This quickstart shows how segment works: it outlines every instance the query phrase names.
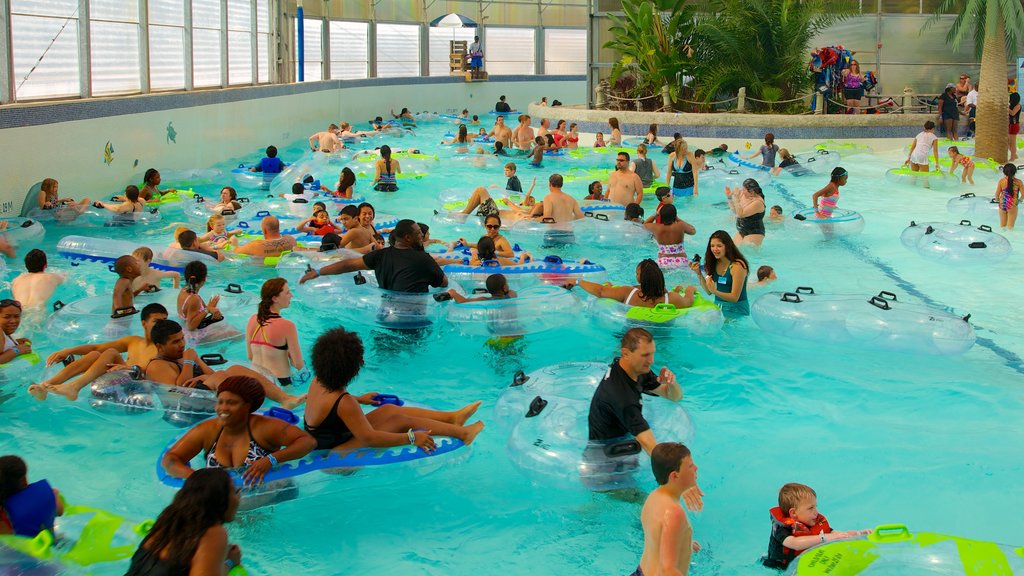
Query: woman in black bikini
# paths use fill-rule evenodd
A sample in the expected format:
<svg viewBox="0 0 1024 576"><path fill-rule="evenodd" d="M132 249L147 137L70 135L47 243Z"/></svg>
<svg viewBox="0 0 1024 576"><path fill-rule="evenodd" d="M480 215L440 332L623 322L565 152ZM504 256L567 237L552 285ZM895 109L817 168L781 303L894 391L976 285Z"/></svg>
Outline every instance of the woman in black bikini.
<svg viewBox="0 0 1024 576"><path fill-rule="evenodd" d="M465 423L476 411L481 402L474 402L457 411L448 412L388 404L381 405L375 399L377 392L369 392L360 396L353 396L347 390L348 384L356 377L363 365L363 345L358 335L340 327L323 332L312 348L312 361L315 378L311 384L304 416L305 429L315 438L317 449L333 449L341 452L363 447L387 447L414 445L429 453L436 448L432 433L460 439L468 445L485 426L481 420L466 427ZM378 407L364 414L359 404Z"/></svg>
<svg viewBox="0 0 1024 576"><path fill-rule="evenodd" d="M242 376L230 376L217 387L217 418L203 421L189 430L167 451L162 460L162 466L172 477L188 479L195 472L188 463L202 451L207 468L244 468L242 478L246 485L260 485L266 473L279 463L300 458L309 453L317 444L312 437L297 427L278 419L253 413L261 407L265 398L263 387L253 378Z"/></svg>

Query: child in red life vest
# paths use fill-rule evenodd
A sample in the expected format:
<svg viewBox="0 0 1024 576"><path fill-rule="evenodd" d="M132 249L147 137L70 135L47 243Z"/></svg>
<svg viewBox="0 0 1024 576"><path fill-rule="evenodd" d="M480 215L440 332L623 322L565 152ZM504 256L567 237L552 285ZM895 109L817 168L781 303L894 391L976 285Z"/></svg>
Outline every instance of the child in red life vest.
<svg viewBox="0 0 1024 576"><path fill-rule="evenodd" d="M819 544L871 533L870 529L841 532L833 531L825 517L818 513L816 495L813 489L806 485L795 483L788 483L780 489L778 500L779 506L770 510L772 525L767 556L761 559L766 567L783 569L803 551Z"/></svg>

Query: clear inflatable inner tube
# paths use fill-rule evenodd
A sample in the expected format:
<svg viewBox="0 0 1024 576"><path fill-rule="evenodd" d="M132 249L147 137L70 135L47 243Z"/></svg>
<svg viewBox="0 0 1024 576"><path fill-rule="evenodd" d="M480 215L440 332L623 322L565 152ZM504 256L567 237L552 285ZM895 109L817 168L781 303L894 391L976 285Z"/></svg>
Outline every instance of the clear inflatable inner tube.
<svg viewBox="0 0 1024 576"><path fill-rule="evenodd" d="M798 236L820 239L830 239L838 237L852 236L860 234L864 230L865 222L860 213L852 210L841 208L835 208L829 217L820 218L814 208L807 208L794 211L784 222L786 230Z"/></svg>
<svg viewBox="0 0 1024 576"><path fill-rule="evenodd" d="M993 196L977 196L973 193L966 193L957 197L951 198L947 203L946 207L948 212L955 215L970 215L993 216L998 213L1000 204Z"/></svg>
<svg viewBox="0 0 1024 576"><path fill-rule="evenodd" d="M200 261L209 266L218 264L216 259L206 254L163 246L139 244L131 241L73 235L62 238L57 245L57 251L59 255L72 261L73 266L81 262L97 262L112 266L119 257L130 254L139 247L147 247L154 253L154 258L150 265L155 269L181 272L187 263L193 261Z"/></svg>
<svg viewBox="0 0 1024 576"><path fill-rule="evenodd" d="M653 484L649 459L634 438L624 438L606 442L589 442L588 421L590 403L598 384L610 368L606 363L565 363L547 367L527 375L517 374L511 385L499 398L495 408L498 425L511 431L506 446L510 461L535 483L569 489L585 488L594 491L607 491ZM654 396L645 396L643 406L644 416L659 441L690 442L694 427L682 405Z"/></svg>
<svg viewBox="0 0 1024 576"><path fill-rule="evenodd" d="M252 171L252 168L260 166L260 163L249 164L245 163L240 163L237 168L231 171L237 181L244 185L254 186L261 190L267 190L274 179L275 180L282 172L272 173L265 173L261 171ZM286 170L290 163L285 163Z"/></svg>
<svg viewBox="0 0 1024 576"><path fill-rule="evenodd" d="M657 335L672 331L681 330L697 334L714 334L721 330L724 320L720 306L696 293L693 306L686 308L677 308L673 304L660 303L652 307L630 306L616 300L606 298L592 299L587 305L589 314L608 329L619 331L635 327L642 327Z"/></svg>
<svg viewBox="0 0 1024 576"><path fill-rule="evenodd" d="M39 240L45 233L45 229L42 223L37 220L30 218L12 217L2 219L7 223L6 227L0 234L10 242L15 245L19 245Z"/></svg>
<svg viewBox="0 0 1024 576"><path fill-rule="evenodd" d="M927 532L911 533L904 524L891 524L876 527L871 534L822 544L807 550L791 563L786 576L825 576L829 575L874 576L925 574L932 576L963 576L969 574L1003 575L1024 574L1024 548Z"/></svg>
<svg viewBox="0 0 1024 576"><path fill-rule="evenodd" d="M580 310L579 302L572 292L556 286L542 285L522 289L515 298L490 299L463 303L447 302L446 320L466 336L501 337L516 337L561 327L575 320ZM481 294L475 291L471 296L486 295L486 290Z"/></svg>
<svg viewBox="0 0 1024 576"><path fill-rule="evenodd" d="M586 218L560 223L551 218L543 218L539 220L527 219L516 220L509 228L509 233L515 236L522 237L540 239L542 247L555 247L576 243L578 239L578 233L582 233L590 227L594 226L595 222L592 218Z"/></svg>
<svg viewBox="0 0 1024 576"><path fill-rule="evenodd" d="M281 256L276 266L279 271L298 274L300 276L309 268L318 269L329 264L350 258L361 257L361 253L347 249L329 249L316 252L306 251L296 251L287 253Z"/></svg>
<svg viewBox="0 0 1024 576"><path fill-rule="evenodd" d="M921 171L914 172L909 166L904 166L887 170L885 174L885 179L891 182L922 187L939 190L944 190L956 187L960 184L960 179L951 177L945 172L939 169L927 172Z"/></svg>
<svg viewBox="0 0 1024 576"><path fill-rule="evenodd" d="M294 184L317 180L324 182L335 182L351 156L346 150L341 150L335 153L309 152L288 166L270 183L269 190L273 196L290 193Z"/></svg>
<svg viewBox="0 0 1024 576"><path fill-rule="evenodd" d="M814 152L803 153L794 155L794 159L799 163L781 169L783 173L788 173L792 175L799 176L809 173L821 175L828 175L841 162L841 155L837 152L819 149Z"/></svg>
<svg viewBox="0 0 1024 576"><path fill-rule="evenodd" d="M1007 259L1012 251L1011 243L1003 236L995 232L987 225L974 227L970 220L962 220L956 224L940 222L911 223L901 234L901 243L908 249L917 253L926 259L950 265L986 265L998 263Z"/></svg>
<svg viewBox="0 0 1024 576"><path fill-rule="evenodd" d="M364 272L316 277L299 286L299 290L304 291L304 298L330 306L336 306L335 312L361 324L397 330L414 330L438 325L443 318L443 305L432 296L440 290L433 288L433 292L417 293L397 292L379 288L375 276Z"/></svg>
<svg viewBox="0 0 1024 576"><path fill-rule="evenodd" d="M64 224L73 224L77 226L102 227L119 226L127 226L141 223L158 222L162 217L158 209L155 213L148 211L131 214L115 214L109 211L91 206L84 206L72 204L45 210L34 207L25 214L27 218L47 223Z"/></svg>
<svg viewBox="0 0 1024 576"><path fill-rule="evenodd" d="M766 332L793 338L823 343L923 354L955 355L964 353L974 345L976 337L968 316L961 317L943 309L897 301L895 293L883 291L874 296L817 294L811 287L801 287L792 292L770 292L759 297L751 306L751 316L756 325Z"/></svg>
<svg viewBox="0 0 1024 576"><path fill-rule="evenodd" d="M706 196L708 186L716 191L728 187L740 187L745 180L750 179L756 180L763 189L771 182L772 177L769 171L731 167L725 164L712 164L696 173L700 196Z"/></svg>

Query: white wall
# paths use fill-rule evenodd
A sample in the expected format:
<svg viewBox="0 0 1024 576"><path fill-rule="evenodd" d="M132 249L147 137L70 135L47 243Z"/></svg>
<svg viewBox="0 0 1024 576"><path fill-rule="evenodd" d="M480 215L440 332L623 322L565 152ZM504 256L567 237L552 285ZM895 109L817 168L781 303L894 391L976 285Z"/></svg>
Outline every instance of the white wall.
<svg viewBox="0 0 1024 576"><path fill-rule="evenodd" d="M20 211L27 190L47 176L58 179L62 196L106 198L130 182L132 176L154 166L162 171L206 167L229 158L251 154L272 142L283 145L343 119L359 126L373 116L402 108L436 111L467 107L475 113L489 111L502 93L513 106L525 111L528 99L537 100L542 96L567 102L583 102L586 95L584 79L505 81L470 83L454 82L444 78L431 83L425 79L392 80L392 85L365 85L375 81L330 82L337 88L195 106L196 101L205 102L233 91L133 97L98 102L99 106L118 115L65 121L67 116L82 115L82 101L10 106L0 110L0 125L36 123L42 113L44 124L0 129L0 155L5 161L4 183L0 193L0 214L11 215ZM133 109L153 109L154 97L165 104L169 98L179 107L147 112L129 112ZM114 149L114 159L108 166L104 161L104 148L109 140ZM167 139L167 127L170 122L177 135L174 144ZM269 91L303 90L295 85L284 88L271 87ZM248 93L268 92L268 88L253 88Z"/></svg>

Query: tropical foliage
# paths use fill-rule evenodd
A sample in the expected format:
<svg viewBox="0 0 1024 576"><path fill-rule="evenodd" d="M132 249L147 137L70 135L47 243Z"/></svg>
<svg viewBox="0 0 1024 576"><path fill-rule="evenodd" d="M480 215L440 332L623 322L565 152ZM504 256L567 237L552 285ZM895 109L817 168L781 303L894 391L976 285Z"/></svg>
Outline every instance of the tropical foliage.
<svg viewBox="0 0 1024 576"><path fill-rule="evenodd" d="M706 101L734 95L740 87L746 87L748 97L771 101L792 99L807 91L813 85L808 63L812 40L820 33L837 22L855 13L857 3L847 0L712 0L703 7L695 33L695 89L697 98Z"/></svg>
<svg viewBox="0 0 1024 576"><path fill-rule="evenodd" d="M678 97L680 83L676 80L689 71L692 51L690 45L694 22L694 8L688 6L685 0L622 0L622 16L609 15L613 24L609 30L614 37L603 46L615 50L619 56L611 72L611 81L614 85L623 77L631 76L634 80L632 97L646 97L661 94L664 86L673 100Z"/></svg>
<svg viewBox="0 0 1024 576"><path fill-rule="evenodd" d="M945 0L937 7L936 15L928 24L936 23L942 14L952 12L957 14L947 34L947 41L957 50L968 35L972 37L981 62L977 102L975 155L984 158L991 158L1001 163L1007 160L1008 140L1007 54L1016 46L1017 39L1024 38L1024 12L1020 0Z"/></svg>

